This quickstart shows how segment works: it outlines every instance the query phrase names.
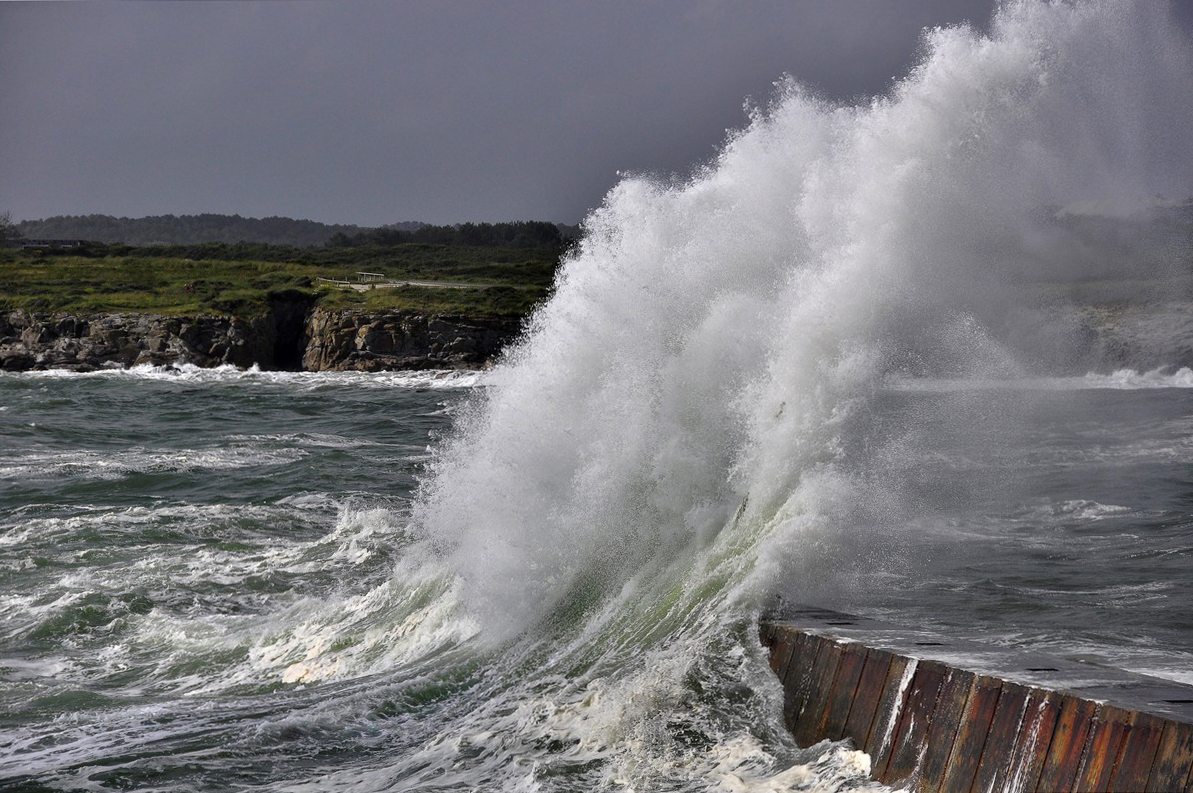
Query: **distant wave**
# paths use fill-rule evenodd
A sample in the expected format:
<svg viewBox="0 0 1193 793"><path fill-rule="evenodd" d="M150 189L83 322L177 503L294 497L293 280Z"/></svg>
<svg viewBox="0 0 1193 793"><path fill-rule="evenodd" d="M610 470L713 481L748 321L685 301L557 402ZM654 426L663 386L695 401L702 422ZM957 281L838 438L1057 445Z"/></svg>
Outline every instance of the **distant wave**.
<svg viewBox="0 0 1193 793"><path fill-rule="evenodd" d="M1108 375L1088 374L1082 379L1087 383L1089 388L1123 389L1130 390L1160 388L1193 388L1193 371L1185 366L1172 373L1166 367L1141 373L1128 369L1122 369Z"/></svg>
<svg viewBox="0 0 1193 793"><path fill-rule="evenodd" d="M182 473L198 470L226 470L252 467L284 465L306 457L309 453L300 449L262 449L245 446L235 446L224 449L148 449L138 448L112 453L104 453L88 450L30 452L9 458L0 458L0 480L36 479L66 477L82 479L113 480L136 474L157 473Z"/></svg>
<svg viewBox="0 0 1193 793"><path fill-rule="evenodd" d="M1193 369L1185 367L1172 371L1170 366L1144 372L1128 369L1120 369L1110 374L1090 373L1081 376L1059 377L1032 377L1001 379L975 378L925 378L893 377L886 380L885 385L889 390L916 392L937 392L941 393L976 390L1019 390L1064 391L1091 390L1136 390L1182 388L1193 388Z"/></svg>
<svg viewBox="0 0 1193 793"><path fill-rule="evenodd" d="M1066 500L1060 503L1050 501L1025 510L1021 519L1035 524L1060 520L1097 521L1132 514L1132 509L1126 506L1111 504L1103 504L1093 500L1077 499L1075 500Z"/></svg>
<svg viewBox="0 0 1193 793"><path fill-rule="evenodd" d="M140 365L125 369L107 369L85 372L56 369L18 373L0 373L0 376L48 379L75 378L102 378L212 383L210 382L255 382L267 384L281 383L311 387L348 384L392 388L468 388L485 384L486 373L477 371L441 370L397 371L372 373L351 371L341 372L303 372L263 371L256 366L243 370L231 365L207 368L186 364L175 366Z"/></svg>

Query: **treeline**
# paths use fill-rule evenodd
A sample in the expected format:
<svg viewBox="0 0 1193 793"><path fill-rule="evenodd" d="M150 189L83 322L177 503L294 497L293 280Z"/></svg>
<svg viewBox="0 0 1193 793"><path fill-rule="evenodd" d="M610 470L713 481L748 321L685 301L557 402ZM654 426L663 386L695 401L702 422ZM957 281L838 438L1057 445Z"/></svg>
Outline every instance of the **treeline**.
<svg viewBox="0 0 1193 793"><path fill-rule="evenodd" d="M305 247L323 244L336 234L357 235L368 229L356 225L332 224L274 216L261 219L210 213L196 215L166 215L132 218L97 214L74 216L57 216L14 224L19 234L26 239L77 239L113 244L144 245L187 245L213 242L236 243L240 242ZM418 223L397 224L399 228L415 229L422 225Z"/></svg>
<svg viewBox="0 0 1193 793"><path fill-rule="evenodd" d="M327 242L328 247L348 247L391 246L415 243L456 246L531 248L560 248L579 236L579 227L540 221L519 221L499 223L467 223L452 225L422 225L416 229L388 226L363 231L356 234L336 233Z"/></svg>
<svg viewBox="0 0 1193 793"><path fill-rule="evenodd" d="M82 240L110 245L143 246L189 246L215 243L281 246L300 248L323 246L338 248L383 247L414 243L455 246L560 249L579 236L579 227L540 221L430 225L418 222L401 222L376 228L302 220L275 216L261 219L210 213L195 215L163 215L133 218L97 214L73 216L57 216L11 224L17 236L27 239Z"/></svg>

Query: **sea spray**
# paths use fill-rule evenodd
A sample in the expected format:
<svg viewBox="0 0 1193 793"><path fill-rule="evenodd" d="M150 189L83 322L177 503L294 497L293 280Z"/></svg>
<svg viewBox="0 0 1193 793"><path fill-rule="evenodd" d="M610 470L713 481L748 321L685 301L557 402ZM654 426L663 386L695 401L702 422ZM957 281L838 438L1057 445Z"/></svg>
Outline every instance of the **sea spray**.
<svg viewBox="0 0 1193 793"><path fill-rule="evenodd" d="M965 27L927 31L922 62L886 96L855 107L831 105L786 79L769 108L729 140L718 158L682 185L627 178L586 222L586 238L564 264L553 300L535 315L528 338L512 352L462 422L459 435L440 450L416 515L427 536L446 547L464 580L468 601L497 635L512 635L532 625L584 580L586 589L614 593L646 563L704 549L744 504L743 522L771 520L781 509L803 513L809 477L833 467L849 423L884 377L901 372L962 377L1022 375L1024 366L998 338L1015 286L1027 279L1075 279L1088 275L1062 230L1039 220L1042 212L1087 202L1134 211L1160 196L1182 196L1189 190L1193 74L1188 46L1160 3L1013 3L1000 9L987 37Z"/></svg>
<svg viewBox="0 0 1193 793"><path fill-rule="evenodd" d="M1173 251L1158 256L1142 236L1123 243L1128 254L1110 262L1089 251L1076 232L1056 219L1093 207L1113 216L1134 216L1189 192L1193 66L1188 45L1160 3L1011 3L1000 8L985 36L966 26L926 32L921 63L888 94L860 105L837 105L818 98L790 79L781 82L772 103L729 139L719 157L682 184L628 177L585 222L585 238L564 263L553 297L462 417L457 434L439 448L414 513L419 530L462 578L465 608L479 620L482 643L588 642L598 648L631 630L637 652L664 655L684 668L703 663L717 634L750 622L763 598L818 539L849 533L859 510L900 510L902 495L867 469L890 451L850 453L869 430L869 405L886 383L901 378L1020 379L1065 366L1066 343L1045 359L1021 354L1037 345L1012 320L1032 283L1173 275ZM622 696L647 697L663 683L619 652L617 664L596 667L622 681ZM627 761L624 749L607 748L612 769ZM670 745L696 767L699 755ZM666 630L642 629L644 614Z"/></svg>
<svg viewBox="0 0 1193 793"><path fill-rule="evenodd" d="M1146 222L1189 193L1191 51L1158 2L1006 3L984 34L967 27L927 31L920 63L886 95L858 104L831 103L788 78L712 161L682 183L627 177L586 221L584 238L563 265L554 294L501 365L477 379L146 369L120 373L4 376L6 448L0 461L27 501L7 519L0 570L17 582L0 592L7 653L0 692L12 717L0 739L0 775L36 786L224 790L839 790L864 786L868 759L844 745L797 749L783 728L781 694L757 640L756 616L777 590L790 597L873 592L880 602L944 604L968 618L1002 597L1024 599L1016 619L1030 621L1044 598L1091 609L1121 629L1125 604L1169 597L1188 581L1186 529L1167 517L1142 551L1117 527L1148 515L1129 490L1170 479L1193 459L1183 398L1190 377L1175 361L1074 360L1081 333L1048 317L1024 324L1024 295L1097 277L1130 294L1140 279L1173 279L1186 251L1173 235L1156 245ZM1118 568L1177 570L1161 581L1093 582L1073 546L1103 548ZM932 564L975 547L980 580L931 578ZM984 507L1016 475L1046 483L1004 514ZM1096 400L1109 394L1172 416L1110 433L1128 411ZM1035 415L1078 414L1068 433L1033 432ZM1085 484L1108 463L1106 493L1066 490L1066 474ZM451 413L456 429L427 455L421 441ZM1000 578L990 566L1044 555L1048 561ZM130 431L124 417L150 406L158 424ZM933 554L906 552L913 530ZM1164 670L1188 658L1177 653L1155 659ZM937 521L924 506L954 505Z"/></svg>

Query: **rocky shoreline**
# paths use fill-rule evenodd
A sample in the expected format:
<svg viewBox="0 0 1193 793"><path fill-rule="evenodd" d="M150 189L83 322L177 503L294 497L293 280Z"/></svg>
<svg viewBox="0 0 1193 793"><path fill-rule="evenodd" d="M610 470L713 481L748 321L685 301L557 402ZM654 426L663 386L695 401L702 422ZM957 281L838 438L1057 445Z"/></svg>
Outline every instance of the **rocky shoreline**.
<svg viewBox="0 0 1193 793"><path fill-rule="evenodd" d="M308 301L282 298L273 301L267 314L247 319L231 316L170 316L150 314L75 314L14 311L0 314L0 371L59 369L82 371L140 365L255 366L268 370L307 371L375 371L484 368L521 332L521 319L425 314L401 310L371 311L323 309ZM1040 370L1083 372L1124 368L1193 367L1193 301L1176 299L1139 304L1058 305L1017 310L1004 316L996 335L1019 359Z"/></svg>
<svg viewBox="0 0 1193 793"><path fill-rule="evenodd" d="M18 371L56 369L83 371L144 365L175 365L187 363L203 367L229 365L277 370L328 371L380 371L422 369L475 369L485 367L521 330L520 320L421 314L397 310L372 312L330 311L296 301L277 301L265 315L248 319L231 316L182 317L148 314L74 314L15 311L0 314L0 371Z"/></svg>

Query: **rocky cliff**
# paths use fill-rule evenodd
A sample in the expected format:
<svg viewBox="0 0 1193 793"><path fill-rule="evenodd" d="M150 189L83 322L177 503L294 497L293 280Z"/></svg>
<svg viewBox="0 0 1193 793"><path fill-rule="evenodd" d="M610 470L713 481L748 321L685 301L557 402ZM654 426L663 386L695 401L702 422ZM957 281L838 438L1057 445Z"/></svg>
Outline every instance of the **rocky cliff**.
<svg viewBox="0 0 1193 793"><path fill-rule="evenodd" d="M518 319L491 319L436 315L424 315L395 310L367 314L354 311L328 311L316 308L307 319L302 368L309 371L342 370L375 371L402 369L446 369L477 368L492 360L521 329Z"/></svg>
<svg viewBox="0 0 1193 793"><path fill-rule="evenodd" d="M316 309L289 303L278 303L264 316L247 320L228 316L177 317L137 314L84 315L44 314L15 311L0 315L0 370L15 371L60 368L79 370L188 363L204 367L231 364L242 368L256 364L264 369L343 370L375 371L396 369L477 368L490 361L519 330L519 321L422 315L399 311L368 313Z"/></svg>
<svg viewBox="0 0 1193 793"><path fill-rule="evenodd" d="M11 371L62 368L85 371L101 368L118 368L141 364L163 364L187 362L206 367L228 364L244 367L257 363L269 367L273 362L274 329L272 323L262 319L247 321L232 317L175 317L125 314L93 315L36 314L18 311L0 315L0 369Z"/></svg>
<svg viewBox="0 0 1193 793"><path fill-rule="evenodd" d="M225 316L176 317L138 314L78 315L0 312L0 370L121 368L139 364L191 364L208 367L226 364L267 369L320 371L339 370L457 369L478 368L493 360L520 331L520 320L421 314L397 310L366 312L352 310L330 311L296 301L278 300L266 315L249 320ZM1140 304L1060 305L1013 311L1003 317L994 335L1032 370L1052 372L1110 371L1120 368L1193 367L1193 300L1179 299Z"/></svg>

